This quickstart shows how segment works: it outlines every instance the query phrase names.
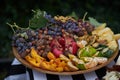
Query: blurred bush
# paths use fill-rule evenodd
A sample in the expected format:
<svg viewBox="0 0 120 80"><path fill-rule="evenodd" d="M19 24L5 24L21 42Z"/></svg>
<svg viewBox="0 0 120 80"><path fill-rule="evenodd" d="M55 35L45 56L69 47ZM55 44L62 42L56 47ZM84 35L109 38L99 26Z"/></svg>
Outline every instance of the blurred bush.
<svg viewBox="0 0 120 80"><path fill-rule="evenodd" d="M79 17L80 18L82 18L85 12L88 12L88 14L86 18L90 16L95 18L100 22L106 22L111 29L116 33L119 33L120 31L120 22L119 24L120 18L119 12L120 10L120 0L85 0L42 0L44 1L38 0L0 0L0 41L0 59L1 57L4 58L12 56L9 54L12 52L11 45L11 41L12 31L8 25L6 25L6 22L12 23L16 22L19 26L23 27L27 27L28 25L28 21L32 16L32 9L36 9L38 8L47 12L52 15L64 15L64 16L69 14L74 11Z"/></svg>

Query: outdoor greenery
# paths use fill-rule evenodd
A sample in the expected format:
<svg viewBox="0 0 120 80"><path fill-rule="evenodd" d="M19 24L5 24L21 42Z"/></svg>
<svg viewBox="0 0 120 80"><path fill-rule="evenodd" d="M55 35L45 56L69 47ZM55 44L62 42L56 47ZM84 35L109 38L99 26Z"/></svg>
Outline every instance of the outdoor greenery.
<svg viewBox="0 0 120 80"><path fill-rule="evenodd" d="M11 37L13 33L11 29L6 23L8 22L12 24L15 22L16 22L16 24L22 27L28 27L29 21L29 20L32 16L32 9L39 9L43 10L52 15L63 15L65 16L70 14L73 12L75 12L79 18L82 18L86 11L87 12L88 12L86 19L90 16L96 19L100 22L106 22L109 27L116 33L119 33L120 31L120 17L119 13L120 9L120 0L42 0L44 1L38 0L0 0L0 41L0 58L6 58L11 57L12 50L11 43Z"/></svg>

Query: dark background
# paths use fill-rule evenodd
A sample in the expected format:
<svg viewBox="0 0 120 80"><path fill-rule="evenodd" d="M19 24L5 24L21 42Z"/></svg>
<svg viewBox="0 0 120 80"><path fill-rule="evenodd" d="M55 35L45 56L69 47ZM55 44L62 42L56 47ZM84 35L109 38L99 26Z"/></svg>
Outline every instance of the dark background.
<svg viewBox="0 0 120 80"><path fill-rule="evenodd" d="M79 17L79 18L83 18L83 14L84 16L85 12L88 12L86 19L90 16L95 18L100 22L106 22L108 27L110 27L114 32L115 33L119 33L120 31L120 11L120 0L42 0L44 1L40 0L0 0L0 64L3 64L3 66L7 66L4 64L9 63L10 63L14 57L12 53L11 44L11 37L13 33L11 29L6 23L8 22L12 24L14 23L14 22L21 27L26 27L28 26L28 22L29 20L32 16L32 9L36 9L38 8L45 11L50 14L54 16L55 15L63 15L65 16L70 14L74 11ZM1 70L5 73L7 73L3 70L5 69ZM5 75L1 76L4 77L4 76ZM7 61L6 59L7 57Z"/></svg>

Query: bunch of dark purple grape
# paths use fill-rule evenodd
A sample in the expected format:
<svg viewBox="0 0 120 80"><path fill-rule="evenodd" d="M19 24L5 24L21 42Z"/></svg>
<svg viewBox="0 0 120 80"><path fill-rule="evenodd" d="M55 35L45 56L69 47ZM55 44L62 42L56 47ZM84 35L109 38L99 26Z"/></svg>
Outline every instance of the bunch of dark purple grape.
<svg viewBox="0 0 120 80"><path fill-rule="evenodd" d="M50 51L50 47L49 46L50 42L53 38L49 35L48 36L47 31L44 27L44 29L31 30L31 29L16 30L16 33L13 35L12 40L12 46L16 47L18 51L18 52L20 55L20 56L24 58L30 51L31 49L31 47L33 47L38 51L39 55L44 56L42 57L46 57L46 54Z"/></svg>
<svg viewBox="0 0 120 80"><path fill-rule="evenodd" d="M83 22L80 18L78 21L73 19L74 18L69 18L68 16L68 20L67 17L65 18L66 20L65 22L60 21L65 19L63 18L65 17L62 16L62 19L60 18L61 16L57 16L58 18L59 19L55 19L50 16L51 15L46 15L47 20L48 18L49 23L47 24L48 30L48 34L53 35L58 35L56 36L60 35L61 37L62 33L61 33L63 29L67 32L71 34L77 35L78 36L82 36L86 34L90 34L94 29L94 26L89 23L90 22L84 21Z"/></svg>
<svg viewBox="0 0 120 80"><path fill-rule="evenodd" d="M32 42L36 39L36 35L37 35L34 30L28 29L22 29L24 30L19 29L21 30L16 30L16 33L13 35L12 40L12 46L17 47L18 53L20 53L22 57L23 57L29 53L30 52L30 48L33 47L35 47L35 44Z"/></svg>

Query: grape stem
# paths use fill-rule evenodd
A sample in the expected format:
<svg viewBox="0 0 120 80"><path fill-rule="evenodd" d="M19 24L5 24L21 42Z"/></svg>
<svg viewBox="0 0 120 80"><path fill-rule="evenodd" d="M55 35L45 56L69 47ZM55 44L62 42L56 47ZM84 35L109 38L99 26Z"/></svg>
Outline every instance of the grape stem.
<svg viewBox="0 0 120 80"><path fill-rule="evenodd" d="M16 33L14 27L18 29L29 29L29 27L25 28L23 28L19 27L15 22L12 26L10 23L5 23L8 24L10 26L14 33Z"/></svg>
<svg viewBox="0 0 120 80"><path fill-rule="evenodd" d="M19 29L29 29L29 27L25 28L19 27L18 24L17 26L15 22L14 25L12 25Z"/></svg>
<svg viewBox="0 0 120 80"><path fill-rule="evenodd" d="M83 17L82 21L84 22L87 14L89 13L86 12Z"/></svg>
<svg viewBox="0 0 120 80"><path fill-rule="evenodd" d="M13 27L14 26L8 23L5 23L10 26L14 33L16 33Z"/></svg>

